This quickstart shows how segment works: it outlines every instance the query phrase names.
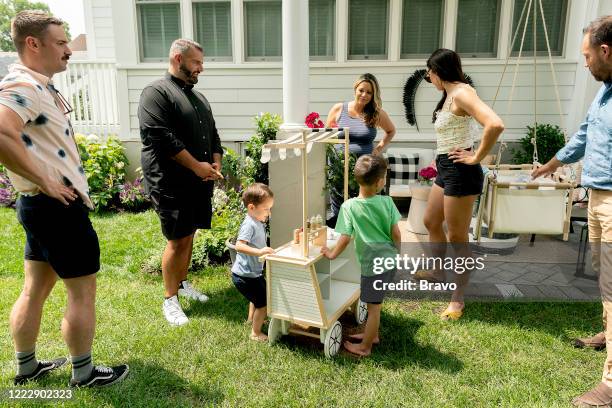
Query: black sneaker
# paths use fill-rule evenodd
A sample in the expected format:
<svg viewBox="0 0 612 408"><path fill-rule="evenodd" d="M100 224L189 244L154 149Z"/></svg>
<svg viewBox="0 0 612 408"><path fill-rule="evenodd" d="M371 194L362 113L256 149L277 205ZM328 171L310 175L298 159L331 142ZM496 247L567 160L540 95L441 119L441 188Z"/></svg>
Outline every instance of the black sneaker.
<svg viewBox="0 0 612 408"><path fill-rule="evenodd" d="M72 387L99 387L110 386L123 380L127 375L129 371L129 366L126 364L113 367L95 366L89 378L82 381L76 381L72 378L69 384Z"/></svg>
<svg viewBox="0 0 612 408"><path fill-rule="evenodd" d="M51 371L60 367L64 365L67 361L67 359L63 357L50 361L39 361L36 369L31 374L23 375L17 375L14 379L14 385L22 385L32 380L42 377Z"/></svg>

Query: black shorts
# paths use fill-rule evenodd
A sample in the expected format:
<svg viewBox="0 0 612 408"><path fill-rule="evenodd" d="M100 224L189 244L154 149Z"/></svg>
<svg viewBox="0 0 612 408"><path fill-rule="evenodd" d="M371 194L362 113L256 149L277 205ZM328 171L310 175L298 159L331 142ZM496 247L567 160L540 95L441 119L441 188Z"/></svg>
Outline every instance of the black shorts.
<svg viewBox="0 0 612 408"><path fill-rule="evenodd" d="M394 280L395 271L390 271L378 274L371 276L361 276L361 285L360 300L365 303L376 304L381 304L386 294L386 290L383 290L382 283L390 283Z"/></svg>
<svg viewBox="0 0 612 408"><path fill-rule="evenodd" d="M256 278L252 278L240 276L232 272L232 282L241 294L249 301L254 304L255 308L261 308L267 306L266 287L266 281L263 275Z"/></svg>
<svg viewBox="0 0 612 408"><path fill-rule="evenodd" d="M26 232L25 259L35 261L48 262L61 279L66 279L80 277L96 273L100 268L100 251L98 238L89 218L89 209L79 197L67 207L59 201L41 193L34 196L22 196L18 199L16 207L18 219Z"/></svg>
<svg viewBox="0 0 612 408"><path fill-rule="evenodd" d="M157 191L151 191L149 195L154 208L158 215L160 220L163 235L169 240L175 240L186 237L193 234L198 229L208 229L211 227L212 209L212 188L209 193L208 189L199 189L190 194L183 194L165 193Z"/></svg>
<svg viewBox="0 0 612 408"><path fill-rule="evenodd" d="M435 184L443 188L445 196L459 196L478 195L482 193L484 179L484 175L480 164L473 165L469 165L461 163L455 163L449 158L447 154L439 154L436 158L436 166L438 174L435 180Z"/></svg>

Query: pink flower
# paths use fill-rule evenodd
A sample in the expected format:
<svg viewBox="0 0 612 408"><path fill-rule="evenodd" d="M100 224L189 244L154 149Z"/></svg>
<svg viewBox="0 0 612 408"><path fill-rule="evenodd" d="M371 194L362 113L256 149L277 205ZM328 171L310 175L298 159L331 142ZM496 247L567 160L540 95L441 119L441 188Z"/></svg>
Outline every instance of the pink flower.
<svg viewBox="0 0 612 408"><path fill-rule="evenodd" d="M316 112L312 112L306 116L305 121L306 126L310 128L323 128L324 124L320 118L320 115Z"/></svg>
<svg viewBox="0 0 612 408"><path fill-rule="evenodd" d="M424 180L429 180L435 178L437 175L437 170L431 166L430 166L422 168L419 172L419 178L426 179Z"/></svg>

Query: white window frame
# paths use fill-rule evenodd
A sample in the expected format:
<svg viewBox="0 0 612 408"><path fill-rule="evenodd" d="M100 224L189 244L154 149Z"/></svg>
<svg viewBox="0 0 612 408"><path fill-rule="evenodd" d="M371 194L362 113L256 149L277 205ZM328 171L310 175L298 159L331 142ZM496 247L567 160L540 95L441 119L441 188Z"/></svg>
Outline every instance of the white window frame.
<svg viewBox="0 0 612 408"><path fill-rule="evenodd" d="M462 59L470 60L483 59L499 59L500 53L500 47L501 43L500 38L502 30L503 4L503 0L497 0L497 19L495 32L493 36L494 40L493 50L492 53L470 53L469 55L466 53L459 53ZM453 34L455 45L454 49L456 50L456 41L459 22L458 23L459 9L459 0L456 0L455 15L455 26ZM510 19L510 26L512 23Z"/></svg>
<svg viewBox="0 0 612 408"><path fill-rule="evenodd" d="M281 37L281 56L260 56L256 57L248 56L248 39L247 37L248 33L247 26L248 24L247 19L246 5L249 3L276 1L277 0L241 0L242 24L243 57L244 62L278 62L282 61L282 0L278 0L281 6L281 25L280 29Z"/></svg>
<svg viewBox="0 0 612 408"><path fill-rule="evenodd" d="M331 56L311 56L309 51L309 60L311 61L328 62L332 62L336 61L337 57L337 51L338 23L337 25L338 19L338 0L330 0L334 2L334 14L332 34L333 38L332 40L333 46L333 52ZM309 37L310 35L310 26L309 28ZM310 1L309 4L310 7ZM310 37L309 40L310 43Z"/></svg>
<svg viewBox="0 0 612 408"><path fill-rule="evenodd" d="M195 10L196 5L200 3L225 3L229 4L229 8L230 28L229 26L231 55L229 56L212 56L206 55L206 48L204 44L201 45L204 47L205 59L206 62L232 62L234 59L235 42L234 35L234 22L232 6L232 0L192 0L191 5L193 26L193 37L197 42L196 36L197 28L197 24L196 20L197 16Z"/></svg>
<svg viewBox="0 0 612 408"><path fill-rule="evenodd" d="M385 28L386 48L386 54L372 55L363 55L357 54L353 55L349 54L350 48L350 8L350 0L347 0L346 29L346 61L388 61L390 56L390 48L391 50L390 38L391 14L392 4L391 0L385 0L387 3L387 12Z"/></svg>
<svg viewBox="0 0 612 408"><path fill-rule="evenodd" d="M565 9L564 12L564 19L562 29L560 36L561 41L560 54L556 55L551 53L552 58L564 58L565 54L568 31L568 26L572 7L571 0L563 0ZM511 4L509 20L509 30L510 30L508 42L508 49L512 44L512 40L514 33L514 23L515 11L520 14L520 10L516 10L516 0L512 0ZM542 50L538 49L536 52L536 57L548 57L548 52L546 49ZM523 48L522 58L533 58L533 55L531 51L525 51ZM536 3L538 18L536 24L542 24L540 13L539 4ZM518 58L518 50L516 51L511 49L509 50L511 57ZM516 40L516 44L520 44L522 32L520 29ZM533 18L533 5L529 17L531 21ZM547 27L548 25L548 19L547 21Z"/></svg>
<svg viewBox="0 0 612 408"><path fill-rule="evenodd" d="M429 57L429 55L421 54L402 54L403 36L403 28L405 23L403 14L404 10L404 6L405 2L410 0L401 0L400 6L399 39L398 37L399 47L399 60L412 60L416 59L421 60L421 59ZM440 22L439 47L442 47L444 42L444 37L447 14L448 10L446 6L446 0L441 0L442 2L441 6L442 12Z"/></svg>
<svg viewBox="0 0 612 408"><path fill-rule="evenodd" d="M175 4L179 6L179 36L183 36L183 9L181 0L136 0L135 3L136 26L138 43L139 53L139 61L145 63L150 63L166 61L168 57L144 57L144 47L143 34L141 22L140 6L154 4Z"/></svg>

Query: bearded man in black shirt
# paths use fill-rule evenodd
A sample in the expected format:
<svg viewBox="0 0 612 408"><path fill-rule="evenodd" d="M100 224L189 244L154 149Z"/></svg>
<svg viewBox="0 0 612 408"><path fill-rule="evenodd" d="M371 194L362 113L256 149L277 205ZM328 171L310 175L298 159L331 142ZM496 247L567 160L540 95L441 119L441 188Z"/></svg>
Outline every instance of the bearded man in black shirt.
<svg viewBox="0 0 612 408"><path fill-rule="evenodd" d="M207 296L196 290L187 280L187 272L193 250L193 238L196 230L211 228L213 181L222 177L220 171L223 151L210 106L206 98L194 88L203 69L204 57L202 47L194 41L183 39L175 40L170 49L170 67L164 77L148 85L142 92L138 112L142 145L142 154L141 158L145 189L160 219L162 231L168 242L163 254L162 263L165 297L162 309L166 320L173 325L182 325L188 322L179 302L178 295L204 302L208 300Z"/></svg>

